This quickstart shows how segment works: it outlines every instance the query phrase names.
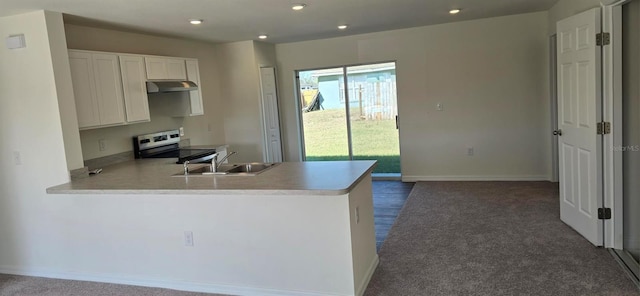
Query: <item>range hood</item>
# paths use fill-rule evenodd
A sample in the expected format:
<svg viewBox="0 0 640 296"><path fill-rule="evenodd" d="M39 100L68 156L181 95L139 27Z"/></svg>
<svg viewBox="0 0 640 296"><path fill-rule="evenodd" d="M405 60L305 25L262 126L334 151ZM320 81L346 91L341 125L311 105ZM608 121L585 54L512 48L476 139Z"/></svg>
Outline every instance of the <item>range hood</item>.
<svg viewBox="0 0 640 296"><path fill-rule="evenodd" d="M173 92L188 91L197 90L198 86L194 82L190 81L172 81L166 80L164 81L147 81L146 83L147 89L147 93L158 93Z"/></svg>

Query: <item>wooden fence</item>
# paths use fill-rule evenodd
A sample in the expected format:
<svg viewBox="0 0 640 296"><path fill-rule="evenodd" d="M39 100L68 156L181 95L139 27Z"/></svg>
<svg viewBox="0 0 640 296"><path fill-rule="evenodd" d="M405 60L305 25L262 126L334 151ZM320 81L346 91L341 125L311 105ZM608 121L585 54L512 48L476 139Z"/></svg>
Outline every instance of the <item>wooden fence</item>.
<svg viewBox="0 0 640 296"><path fill-rule="evenodd" d="M357 117L368 120L387 120L394 119L398 113L397 104L396 82L392 79L386 79L388 80L371 82L363 81L348 81L349 91L350 109L351 117ZM342 94L345 86L341 82L340 86ZM340 101L344 101L343 95Z"/></svg>

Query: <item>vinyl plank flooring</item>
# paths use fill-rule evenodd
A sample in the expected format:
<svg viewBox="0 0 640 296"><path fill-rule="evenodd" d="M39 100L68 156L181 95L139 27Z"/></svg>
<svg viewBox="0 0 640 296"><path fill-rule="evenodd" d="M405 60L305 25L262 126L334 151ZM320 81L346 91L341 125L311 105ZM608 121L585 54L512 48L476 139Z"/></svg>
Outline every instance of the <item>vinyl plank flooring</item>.
<svg viewBox="0 0 640 296"><path fill-rule="evenodd" d="M374 217L376 237L376 246L378 251L386 238L389 231L394 223L413 187L414 183L404 183L400 181L384 181L373 181L372 187L373 191Z"/></svg>

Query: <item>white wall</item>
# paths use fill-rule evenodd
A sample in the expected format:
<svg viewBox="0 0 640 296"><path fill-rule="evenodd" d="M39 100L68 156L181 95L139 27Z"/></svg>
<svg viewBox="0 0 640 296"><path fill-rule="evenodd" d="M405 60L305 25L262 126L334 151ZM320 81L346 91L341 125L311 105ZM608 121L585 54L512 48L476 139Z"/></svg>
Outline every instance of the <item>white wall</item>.
<svg viewBox="0 0 640 296"><path fill-rule="evenodd" d="M254 41L254 50L256 61L258 67L276 67L276 58L275 45L270 43L260 42ZM259 77L259 72L258 75Z"/></svg>
<svg viewBox="0 0 640 296"><path fill-rule="evenodd" d="M65 152L68 169L71 170L84 167L82 155L80 135L78 128L78 123L69 63L66 38L63 26L61 14L46 11L46 19L49 35L49 39L51 53L53 66L59 107L65 146Z"/></svg>
<svg viewBox="0 0 640 296"><path fill-rule="evenodd" d="M532 13L344 37L276 45L280 93L280 103L286 160L301 160L294 81L294 70L395 60L397 64L397 84L399 111L401 163L403 180L460 179L464 180L475 179L487 180L498 179L548 179L551 174L550 114L549 110L547 12ZM475 156L467 156L467 147L475 147ZM436 112L436 103L443 103L444 111Z"/></svg>
<svg viewBox="0 0 640 296"><path fill-rule="evenodd" d="M66 92L59 87L70 83L71 75L61 75L54 67L53 60L67 58L64 52L66 48L63 42L52 41L57 36L64 35L60 13L47 13L40 11L26 14L0 18L0 36L2 40L12 34L25 34L27 48L10 50L0 45L0 140L0 265L28 265L43 257L56 257L47 252L47 243L57 239L57 229L51 228L50 218L60 205L56 205L55 198L45 193L46 188L69 181L58 96ZM20 152L22 164L16 165L13 158L14 151Z"/></svg>
<svg viewBox="0 0 640 296"><path fill-rule="evenodd" d="M548 25L549 31L549 35L552 35L556 33L556 23L561 20L568 17L587 10L592 8L599 7L601 0L560 0L549 10L549 20ZM614 2L611 0L602 0L604 2Z"/></svg>
<svg viewBox="0 0 640 296"><path fill-rule="evenodd" d="M205 112L205 116L183 117L170 117L160 113L152 95L150 99L151 122L117 127L105 128L83 131L81 133L83 155L85 160L133 150L131 136L170 129L176 129L183 125L185 129L185 137L190 139L192 145L205 145L224 144L225 140L223 115L226 102L220 97L219 80L219 62L216 58L216 49L215 44L209 43L111 30L67 24L65 26L68 48L77 49L144 54L197 58L199 62L202 95ZM98 140L105 139L107 150L99 151Z"/></svg>
<svg viewBox="0 0 640 296"><path fill-rule="evenodd" d="M238 152L231 161L236 162L246 162L263 161L264 148L261 112L261 100L259 66L275 66L275 50L273 45L265 43L252 41L242 41L217 45L217 57L220 62L220 73L221 97L225 103L224 124L226 140L230 150Z"/></svg>

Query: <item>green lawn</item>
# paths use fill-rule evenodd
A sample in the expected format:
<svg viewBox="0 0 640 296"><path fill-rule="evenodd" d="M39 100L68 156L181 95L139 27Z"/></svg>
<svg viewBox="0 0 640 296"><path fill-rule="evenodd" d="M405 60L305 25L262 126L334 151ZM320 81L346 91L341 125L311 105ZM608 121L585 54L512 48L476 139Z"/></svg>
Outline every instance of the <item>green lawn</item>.
<svg viewBox="0 0 640 296"><path fill-rule="evenodd" d="M378 165L374 173L400 173L398 132L395 126L395 120L370 120L359 119L351 121L354 160L378 160ZM321 110L307 113L303 113L306 159L311 161L328 160L348 160L348 144L346 122L344 110ZM351 118L359 118L353 114Z"/></svg>

